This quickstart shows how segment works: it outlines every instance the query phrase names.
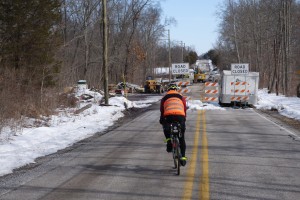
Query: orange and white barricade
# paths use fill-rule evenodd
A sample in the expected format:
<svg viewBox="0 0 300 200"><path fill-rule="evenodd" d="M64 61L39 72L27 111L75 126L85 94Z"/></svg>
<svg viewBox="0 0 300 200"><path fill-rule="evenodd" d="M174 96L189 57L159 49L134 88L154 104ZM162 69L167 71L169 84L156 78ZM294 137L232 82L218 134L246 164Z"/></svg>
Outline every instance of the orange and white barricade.
<svg viewBox="0 0 300 200"><path fill-rule="evenodd" d="M177 92L182 93L189 93L192 91L188 88L182 88L177 90L179 91Z"/></svg>
<svg viewBox="0 0 300 200"><path fill-rule="evenodd" d="M218 82L205 82L205 87L209 87L210 86L214 87L218 87Z"/></svg>
<svg viewBox="0 0 300 200"><path fill-rule="evenodd" d="M180 87L181 85L181 87L185 87L189 85L191 83L189 82L182 81L180 82L176 82L176 85Z"/></svg>
<svg viewBox="0 0 300 200"><path fill-rule="evenodd" d="M231 82L231 86L244 86L248 85L247 82L243 82L241 81L239 82Z"/></svg>
<svg viewBox="0 0 300 200"><path fill-rule="evenodd" d="M249 96L238 96L234 97L231 97L231 101L248 101L249 100Z"/></svg>
<svg viewBox="0 0 300 200"><path fill-rule="evenodd" d="M219 99L219 90L218 83L216 82L207 82L205 83L205 87L204 92L205 90L204 101L207 102L217 102Z"/></svg>
<svg viewBox="0 0 300 200"><path fill-rule="evenodd" d="M214 102L218 101L218 97L205 97L204 100L206 102Z"/></svg>
<svg viewBox="0 0 300 200"><path fill-rule="evenodd" d="M181 93L186 100L187 101L191 99L191 97L189 96L185 96L186 94L191 92L191 89L187 87L188 88L181 88L177 90L180 94Z"/></svg>
<svg viewBox="0 0 300 200"><path fill-rule="evenodd" d="M245 102L249 100L249 96L250 92L249 87L250 86L249 83L241 81L242 82L231 82L231 101L237 102L237 101L241 102Z"/></svg>

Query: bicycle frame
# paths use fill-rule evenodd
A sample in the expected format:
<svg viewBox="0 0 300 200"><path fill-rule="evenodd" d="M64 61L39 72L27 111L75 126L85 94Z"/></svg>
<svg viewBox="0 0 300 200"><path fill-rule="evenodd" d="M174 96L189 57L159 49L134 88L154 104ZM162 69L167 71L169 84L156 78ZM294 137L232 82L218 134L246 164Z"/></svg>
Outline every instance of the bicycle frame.
<svg viewBox="0 0 300 200"><path fill-rule="evenodd" d="M177 175L180 175L180 160L182 156L181 154L179 138L181 134L180 124L177 122L171 124L171 132L170 132L172 147L172 152L174 164L174 169L177 169Z"/></svg>

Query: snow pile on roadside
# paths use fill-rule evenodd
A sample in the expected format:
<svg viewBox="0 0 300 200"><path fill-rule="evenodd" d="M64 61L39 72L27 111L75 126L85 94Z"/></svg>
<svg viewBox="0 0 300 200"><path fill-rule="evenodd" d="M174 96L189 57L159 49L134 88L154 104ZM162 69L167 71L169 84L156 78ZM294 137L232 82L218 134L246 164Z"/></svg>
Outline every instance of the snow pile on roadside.
<svg viewBox="0 0 300 200"><path fill-rule="evenodd" d="M190 100L187 102L187 106L188 106L190 110L225 110L225 109L221 107L218 103L213 102L209 103L202 103L202 101L198 100Z"/></svg>
<svg viewBox="0 0 300 200"><path fill-rule="evenodd" d="M48 117L47 126L39 127L32 127L24 128L21 130L13 130L6 128L0 135L0 176L11 173L13 169L23 166L29 163L33 163L36 158L54 153L71 145L78 141L93 135L97 132L103 131L113 124L115 121L124 116L123 112L125 109L124 101L129 109L133 107L140 108L146 107L153 103L159 101L161 97L154 97L150 98L145 101L130 101L123 97L113 97L109 99L109 104L112 106L99 106L98 102L102 97L102 95L98 93L90 91L86 91L85 94L92 95L94 98L82 101L80 105L79 109L91 103L91 107L77 114L73 114L75 109L68 109L60 110L58 115Z"/></svg>
<svg viewBox="0 0 300 200"><path fill-rule="evenodd" d="M263 89L258 91L258 104L254 106L258 109L267 110L277 110L280 114L290 118L294 118L295 119L300 120L300 98L296 97L286 97L282 95L276 96L276 94L275 93L269 94L267 89Z"/></svg>

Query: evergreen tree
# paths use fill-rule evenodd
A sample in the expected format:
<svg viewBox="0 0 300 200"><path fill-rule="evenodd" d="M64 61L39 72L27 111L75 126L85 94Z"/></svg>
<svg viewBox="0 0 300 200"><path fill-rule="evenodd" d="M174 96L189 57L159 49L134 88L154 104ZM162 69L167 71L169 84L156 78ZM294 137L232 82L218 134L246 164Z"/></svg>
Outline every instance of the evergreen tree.
<svg viewBox="0 0 300 200"><path fill-rule="evenodd" d="M191 51L188 53L189 54L185 56L184 61L184 62L188 62L190 65L195 64L198 57L197 53L195 51Z"/></svg>
<svg viewBox="0 0 300 200"><path fill-rule="evenodd" d="M208 59L212 60L212 64L216 66L218 66L220 63L220 56L216 50L212 49L210 50L206 53L203 55L203 56L204 59Z"/></svg>
<svg viewBox="0 0 300 200"><path fill-rule="evenodd" d="M52 61L53 53L53 47L57 40L57 28L60 21L60 0L13 0L15 1L7 0L2 0L0 3L0 67L3 68L3 67L17 70L22 69L22 71L33 73L31 72L35 71L35 76L42 72L42 66L48 65Z"/></svg>

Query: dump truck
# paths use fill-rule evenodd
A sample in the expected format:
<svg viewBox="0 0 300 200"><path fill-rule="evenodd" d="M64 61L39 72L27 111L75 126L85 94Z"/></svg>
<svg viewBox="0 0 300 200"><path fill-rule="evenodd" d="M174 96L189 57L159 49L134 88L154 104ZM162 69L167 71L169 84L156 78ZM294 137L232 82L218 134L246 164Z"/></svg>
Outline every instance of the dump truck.
<svg viewBox="0 0 300 200"><path fill-rule="evenodd" d="M209 73L211 70L212 65L211 60L197 60L194 69L194 82L206 82L208 80L209 74Z"/></svg>

